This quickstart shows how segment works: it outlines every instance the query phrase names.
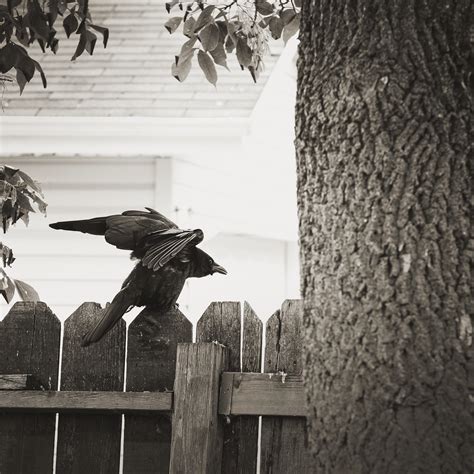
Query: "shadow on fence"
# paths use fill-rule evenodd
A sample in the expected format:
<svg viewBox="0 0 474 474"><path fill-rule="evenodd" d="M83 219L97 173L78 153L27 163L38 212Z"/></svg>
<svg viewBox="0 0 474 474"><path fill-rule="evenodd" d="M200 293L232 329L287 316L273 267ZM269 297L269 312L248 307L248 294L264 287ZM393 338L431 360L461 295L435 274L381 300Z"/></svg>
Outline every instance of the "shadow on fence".
<svg viewBox="0 0 474 474"><path fill-rule="evenodd" d="M123 320L99 343L86 348L80 346L81 337L99 316L102 307L94 303L84 303L65 321L62 342L61 387L58 388L61 333L61 322L44 303L16 303L0 325L0 474L52 473L55 443L56 413L59 413L56 447L56 473L118 473L120 464L122 416L125 412L123 463L123 473L256 473L258 458L258 415L263 415L260 446L260 468L262 473L312 473L305 443L304 396L301 376L302 326L302 306L300 300L288 300L267 322L263 365L261 360L263 324L249 305L232 302L212 302L196 325L196 343L192 344L192 325L178 309L159 314L149 309L143 310L129 326L126 352L126 326ZM123 391L125 376L127 391Z"/></svg>

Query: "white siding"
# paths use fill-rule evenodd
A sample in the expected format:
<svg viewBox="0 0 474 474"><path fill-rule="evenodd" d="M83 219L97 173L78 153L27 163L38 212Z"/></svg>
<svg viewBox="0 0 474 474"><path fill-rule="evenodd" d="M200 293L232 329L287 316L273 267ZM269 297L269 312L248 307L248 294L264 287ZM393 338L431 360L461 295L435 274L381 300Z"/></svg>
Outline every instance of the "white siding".
<svg viewBox="0 0 474 474"><path fill-rule="evenodd" d="M161 203L154 200L159 194L155 181L156 167L155 161L164 159L149 157L144 158L136 157L125 158L109 157L3 157L1 161L11 166L21 168L42 184L45 198L49 205L47 218L39 214L32 214L27 228L20 222L3 236L2 241L11 246L17 259L8 273L31 284L59 317L64 319L83 301L96 301L104 304L111 299L134 264L127 258L127 252L118 250L108 244L100 237L70 232L56 231L48 227L49 223L61 220L78 219L121 212L125 209L142 208L146 205L159 207ZM162 176L166 188L171 176ZM7 309L6 305L2 305L2 317Z"/></svg>
<svg viewBox="0 0 474 474"><path fill-rule="evenodd" d="M228 276L216 275L207 278L190 280L179 301L182 309L190 319L196 320L212 300L249 301L264 320L278 307L283 299L299 297L299 281L296 244L281 240L248 235L250 216L255 214L255 206L264 206L255 202L255 195L246 189L243 168L227 168L225 162L208 155L208 159L199 165L189 160L148 157L40 157L2 158L3 162L22 169L41 183L49 206L48 216L32 215L28 229L21 222L9 231L3 241L12 247L17 258L8 273L33 285L58 316L63 320L84 301L94 301L104 304L112 298L133 266L125 251L118 250L106 243L101 237L49 229L48 224L55 221L86 218L120 212L130 208L156 207L185 228L203 228L206 238L201 247L230 272ZM3 304L2 315L9 309ZM131 320L135 310L126 319Z"/></svg>

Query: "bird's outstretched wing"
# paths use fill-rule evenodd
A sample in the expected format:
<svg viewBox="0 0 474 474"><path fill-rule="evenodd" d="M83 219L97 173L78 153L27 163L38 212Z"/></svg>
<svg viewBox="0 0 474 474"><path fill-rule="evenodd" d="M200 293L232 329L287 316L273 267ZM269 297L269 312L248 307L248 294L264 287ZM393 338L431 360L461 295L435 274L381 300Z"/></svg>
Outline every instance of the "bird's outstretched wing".
<svg viewBox="0 0 474 474"><path fill-rule="evenodd" d="M203 234L201 230L180 230L176 224L158 212L150 208L146 208L148 211L134 210L125 211L121 214L83 220L59 222L49 225L55 229L72 230L97 235L104 235L106 241L120 249L133 251L133 256L140 259L144 266L155 271L162 267L181 252L182 261L186 261L187 255L186 249L190 249L200 243L203 239Z"/></svg>
<svg viewBox="0 0 474 474"><path fill-rule="evenodd" d="M164 266L169 261L187 248L193 247L199 244L203 239L203 233L200 229L185 231L177 229L172 229L162 232L156 232L150 235L146 239L149 247L142 259L142 264L146 267L155 271Z"/></svg>
<svg viewBox="0 0 474 474"><path fill-rule="evenodd" d="M106 216L83 220L66 221L50 224L50 228L73 231L96 235L104 235L107 242L122 250L135 250L142 244L145 237L157 231L165 231L171 229L177 229L177 225L153 209L147 208L147 211L135 210L126 211L121 214L117 215Z"/></svg>

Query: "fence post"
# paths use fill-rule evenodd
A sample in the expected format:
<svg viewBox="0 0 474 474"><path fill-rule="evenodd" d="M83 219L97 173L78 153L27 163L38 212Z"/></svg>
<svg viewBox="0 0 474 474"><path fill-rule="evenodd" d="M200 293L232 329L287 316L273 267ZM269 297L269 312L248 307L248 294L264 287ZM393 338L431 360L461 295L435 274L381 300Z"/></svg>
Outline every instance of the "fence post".
<svg viewBox="0 0 474 474"><path fill-rule="evenodd" d="M221 470L223 443L223 420L218 414L218 406L219 386L221 373L227 368L228 350L223 345L212 343L186 343L178 345L174 391L174 408L172 428L172 434L170 468L170 473L191 474L220 474Z"/></svg>
<svg viewBox="0 0 474 474"><path fill-rule="evenodd" d="M172 309L164 313L146 307L130 325L128 331L127 378L127 391L172 391L174 382L176 362L177 343L192 341L192 325L178 309ZM171 420L169 415L158 414L153 416L133 415L125 415L125 430L123 470L124 474L144 474L148 473L161 474L168 473L170 458L171 430Z"/></svg>

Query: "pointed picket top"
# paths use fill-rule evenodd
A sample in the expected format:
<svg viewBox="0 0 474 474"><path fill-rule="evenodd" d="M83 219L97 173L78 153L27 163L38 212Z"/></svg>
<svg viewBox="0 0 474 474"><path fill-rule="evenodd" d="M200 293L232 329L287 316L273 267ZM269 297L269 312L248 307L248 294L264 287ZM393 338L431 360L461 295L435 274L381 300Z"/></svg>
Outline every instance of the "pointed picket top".
<svg viewBox="0 0 474 474"><path fill-rule="evenodd" d="M57 390L61 325L60 321L47 305L42 302L16 302L0 324L0 373L32 373L47 390Z"/></svg>
<svg viewBox="0 0 474 474"><path fill-rule="evenodd" d="M207 308L197 323L196 334L196 342L212 342L216 341L229 349L228 354L228 363L227 370L236 372L241 370L241 306L239 302L213 302ZM232 418L224 427L224 439L221 471L227 473L232 474L238 472L239 461L244 454L241 441L245 435L241 431L240 420L236 418Z"/></svg>
<svg viewBox="0 0 474 474"><path fill-rule="evenodd" d="M0 374L33 374L45 390L57 390L61 326L60 322L45 303L18 302L12 308L0 324ZM54 444L55 414L12 414L0 415L0 472L10 473L19 472L32 472L33 466L35 472L52 472Z"/></svg>
<svg viewBox="0 0 474 474"><path fill-rule="evenodd" d="M241 329L241 306L240 302L213 302L207 308L197 323L196 334L196 342L211 342L216 341L224 345L229 348L229 371L240 371L241 367L240 361Z"/></svg>
<svg viewBox="0 0 474 474"><path fill-rule="evenodd" d="M98 342L86 347L81 346L82 336L93 328L102 315L103 309L99 303L87 302L79 306L66 320L64 326L61 390L122 390L124 378L124 363L126 328L126 323L122 318L115 327Z"/></svg>
<svg viewBox="0 0 474 474"><path fill-rule="evenodd" d="M159 312L152 308L146 308L129 324L128 335L127 376L127 391L160 391L173 389L176 358L176 351L178 342L192 342L192 324L180 310L175 308L165 312Z"/></svg>
<svg viewBox="0 0 474 474"><path fill-rule="evenodd" d="M263 328L263 324L259 317L258 317L249 303L244 301L243 324L242 358L242 372L260 372L261 368L261 352Z"/></svg>
<svg viewBox="0 0 474 474"><path fill-rule="evenodd" d="M261 472L273 472L277 473L296 472L303 474L308 474L314 472L307 447L306 436L305 420L296 418L264 417L262 421L261 444ZM282 305L281 310L277 310L266 323L266 341L264 365L264 371L268 373L282 372L282 378L286 374L299 376L302 372L303 326L302 321L303 304L301 300L285 300Z"/></svg>
<svg viewBox="0 0 474 474"><path fill-rule="evenodd" d="M122 391L124 380L126 324L122 319L103 339L85 348L81 346L82 336L93 328L102 315L103 310L98 303L84 303L65 321L64 328L61 379L61 390L96 391ZM59 418L57 453L57 472L118 472L120 459L121 415L87 415L61 414Z"/></svg>
<svg viewBox="0 0 474 474"><path fill-rule="evenodd" d="M227 470L222 472L236 473L247 472L257 472L258 448L258 428L259 422L258 417L250 416L232 417L233 431L235 434L235 448L232 453L225 449L223 460L226 464ZM263 326L262 322L255 313L249 303L244 302L243 316L242 347L242 372L260 372L261 368L262 338Z"/></svg>
<svg viewBox="0 0 474 474"><path fill-rule="evenodd" d="M277 310L269 319L266 325L266 340L264 370L266 372L275 372L282 371L294 375L300 375L302 372L302 361L303 327L302 319L303 305L302 300L285 300L282 305L281 310Z"/></svg>
<svg viewBox="0 0 474 474"><path fill-rule="evenodd" d="M192 342L192 324L178 308L163 313L147 307L131 322L128 331L127 371L127 391L159 391L172 390L174 385L177 349L178 342ZM124 474L131 474L145 472L168 473L171 441L171 420L167 415L145 416L125 415L125 432L123 470Z"/></svg>

